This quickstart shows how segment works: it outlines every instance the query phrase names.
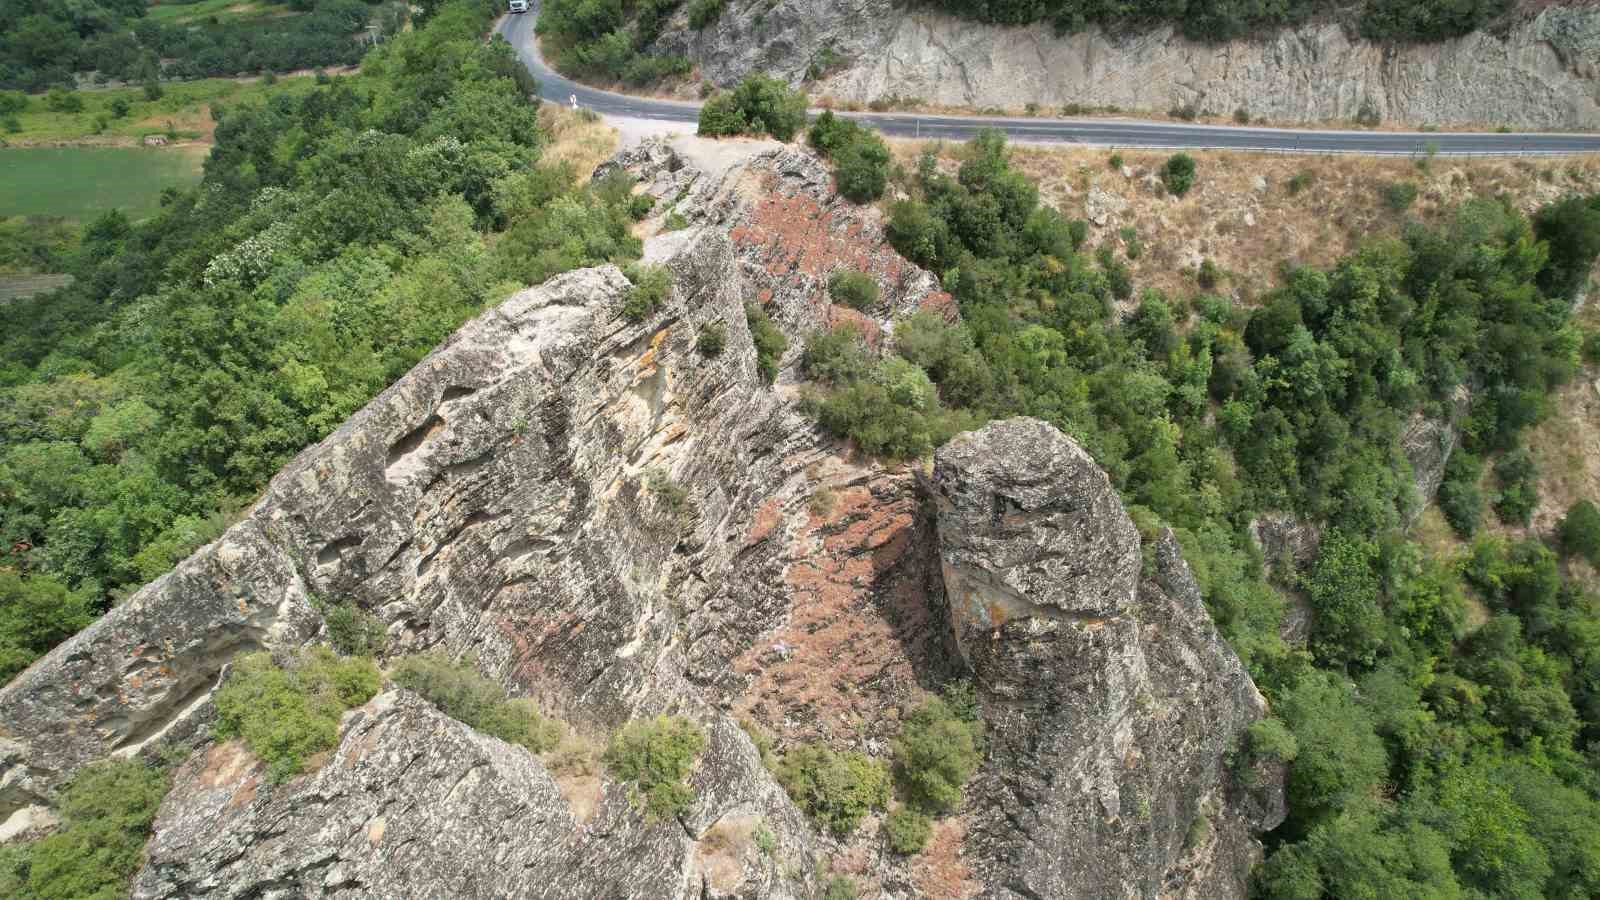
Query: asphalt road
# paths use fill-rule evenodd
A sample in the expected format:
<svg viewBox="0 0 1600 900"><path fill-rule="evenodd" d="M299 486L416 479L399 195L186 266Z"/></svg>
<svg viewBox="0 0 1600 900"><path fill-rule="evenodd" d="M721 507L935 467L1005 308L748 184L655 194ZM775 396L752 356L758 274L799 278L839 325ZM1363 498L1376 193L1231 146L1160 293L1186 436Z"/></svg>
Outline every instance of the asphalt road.
<svg viewBox="0 0 1600 900"><path fill-rule="evenodd" d="M1023 118L871 113L842 113L891 136L966 140L985 127L1001 128L1013 141L1133 148L1228 149L1312 153L1354 153L1372 155L1420 155L1432 148L1440 155L1553 155L1600 152L1600 134L1572 133L1498 133L1357 131L1290 129L1187 124L1114 118ZM533 31L539 6L535 3L529 13L504 16L497 26L538 81L540 96L565 105L575 95L579 104L609 117L689 123L697 121L699 103L634 97L583 86L553 71L539 55Z"/></svg>

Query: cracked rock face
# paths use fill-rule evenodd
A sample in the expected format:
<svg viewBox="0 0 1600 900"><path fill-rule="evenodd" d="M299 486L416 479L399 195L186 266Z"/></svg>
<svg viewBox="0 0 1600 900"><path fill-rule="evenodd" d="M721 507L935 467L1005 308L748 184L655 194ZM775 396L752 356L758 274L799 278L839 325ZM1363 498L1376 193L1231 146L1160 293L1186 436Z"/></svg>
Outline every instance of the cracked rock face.
<svg viewBox="0 0 1600 900"><path fill-rule="evenodd" d="M564 274L485 311L327 438L287 465L243 521L0 690L0 834L46 828L48 798L77 767L108 755L195 748L161 809L136 897L451 896L703 898L811 896L818 860L833 860L886 897L1179 895L1238 896L1258 848L1251 834L1281 819L1281 792L1244 793L1220 763L1235 734L1262 713L1253 687L1212 627L1171 536L1145 549L1103 472L1070 440L1036 420L1000 422L945 447L931 476L855 456L801 413L794 365L808 331L850 321L882 352L892 346L894 320L916 310L957 315L935 279L886 247L879 212L838 199L825 165L798 148L689 140L643 146L614 160L663 202L645 224L647 261L667 267L672 286L660 307L636 323L620 315L630 283L611 265ZM323 628L311 597L354 602L386 627L385 657L440 648L596 738L632 717L666 712L694 718L710 739L691 776L697 801L675 821L650 822L630 805L628 788L594 771L577 785L533 756L444 717L406 692L388 692L344 719L338 747L320 769L276 786L238 745L208 743L209 696L236 653L299 648ZM887 757L898 713L971 665L995 739L966 811L940 824L928 851L910 860L889 854L873 822L845 841L814 832L776 783L736 720L749 718L785 746L800 739ZM775 385L762 383L745 315L746 303L762 308L790 339ZM881 289L877 307L858 313L828 301L827 276L842 266L873 274ZM709 358L695 348L701 328L722 326L726 349ZM673 202L690 227L651 235ZM1185 837L1199 816L1212 826L1192 847ZM758 829L772 833L775 854L754 846Z"/></svg>
<svg viewBox="0 0 1600 900"><path fill-rule="evenodd" d="M1536 128L1590 128L1600 125L1600 10L1591 5L1553 6L1513 22L1502 34L1481 31L1436 44L1379 44L1354 38L1334 21L1313 22L1246 40L1209 44L1190 41L1169 26L1133 33L1110 33L1098 28L1059 36L1048 22L1012 28L960 19L919 6L898 7L887 0L780 0L755 15L723 15L711 26L694 31L681 13L657 41L658 52L688 55L707 79L727 88L754 71L801 82L814 64L843 59L806 88L811 95L863 102L894 95L939 104L1016 109L1032 102L1047 108L1073 104L1162 112L1185 103L1218 116L1243 108L1256 117L1308 121L1354 118L1368 102L1384 120L1423 124L1481 124Z"/></svg>
<svg viewBox="0 0 1600 900"><path fill-rule="evenodd" d="M932 480L945 582L959 644L973 671L991 733L990 761L969 793L976 807L968 849L993 897L1243 896L1249 869L1261 852L1252 834L1281 822L1281 791L1251 798L1222 762L1244 728L1264 715L1264 704L1234 653L1217 634L1170 530L1155 540L1149 564L1143 562L1139 535L1103 471L1071 439L1039 420L1019 417L955 438L937 453Z"/></svg>
<svg viewBox="0 0 1600 900"><path fill-rule="evenodd" d="M715 727L695 778L699 799L684 820L648 821L635 810L624 786L609 784L590 815L580 820L563 796L562 787L536 756L451 720L408 691L390 691L345 715L338 748L319 771L278 786L266 781L263 768L237 741L214 746L184 763L155 824L155 834L131 894L137 900L172 898L307 897L352 894L386 897L562 898L647 898L719 896L770 897L806 896L804 881L792 881L749 838L754 827L766 827L782 841L804 840L805 822L763 770L754 749L734 725ZM725 835L719 840L696 840L714 833Z"/></svg>

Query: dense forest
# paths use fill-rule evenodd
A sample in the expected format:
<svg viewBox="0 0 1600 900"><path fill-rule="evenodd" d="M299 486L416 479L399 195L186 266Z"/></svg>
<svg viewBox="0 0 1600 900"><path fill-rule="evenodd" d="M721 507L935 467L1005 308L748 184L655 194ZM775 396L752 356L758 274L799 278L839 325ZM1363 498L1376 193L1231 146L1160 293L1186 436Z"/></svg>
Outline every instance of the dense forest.
<svg viewBox="0 0 1600 900"><path fill-rule="evenodd" d="M196 190L168 192L159 216L136 225L115 212L90 222L64 264L77 280L70 288L11 304L0 346L0 681L113 603L218 534L292 455L329 432L485 304L565 269L638 255L637 241L627 234L624 194L579 188L569 167L538 165L542 140L526 74L504 41L482 42L498 1L445 6L426 25L369 53L359 76L337 79L308 93L216 111L216 142Z"/></svg>
<svg viewBox="0 0 1600 900"><path fill-rule="evenodd" d="M126 81L215 76L352 64L365 52L357 37L375 10L362 0L294 0L290 7L299 14L265 18L239 19L213 16L197 22L159 22L147 17L145 0L92 0L86 3L63 0L10 0L0 6L0 88L36 91L53 86L73 86L75 73L97 72L102 78Z"/></svg>
<svg viewBox="0 0 1600 900"><path fill-rule="evenodd" d="M691 66L687 58L675 56L646 55L643 51L655 42L666 22L684 0L640 0L630 3L581 0L548 0L542 5L536 30L543 39L543 49L557 70L570 75L640 85L668 76L689 73Z"/></svg>
<svg viewBox="0 0 1600 900"><path fill-rule="evenodd" d="M1498 200L1469 200L1438 230L1412 225L1399 237L1379 239L1327 270L1296 268L1253 310L1208 293L1181 299L1147 291L1125 317L1113 316L1112 299L1133 296L1124 262L1108 251L1093 258L1078 251L1087 229L1038 204L1036 187L1010 165L1002 136L991 132L970 144L956 178L940 172L931 153L900 186L913 196L892 206L890 238L902 253L941 274L961 307L959 325L923 313L896 325L894 355L878 359L848 327L809 339L802 366L815 385L809 404L824 426L879 454L913 457L988 418L1024 414L1045 418L1082 441L1109 471L1146 536L1167 523L1179 536L1215 619L1271 702L1274 717L1252 729L1238 762L1270 757L1288 764L1290 820L1273 834L1256 892L1270 898L1600 896L1600 610L1591 587L1567 574L1560 552L1600 553L1600 512L1578 503L1557 539L1478 537L1457 557L1434 556L1405 532L1418 503L1398 437L1414 410L1447 419L1462 385L1473 396L1462 424L1467 458L1494 459L1500 497L1524 497L1538 488L1520 445L1524 431L1547 413L1551 389L1578 371L1583 334L1570 320L1571 299L1600 250L1600 197L1570 198L1526 218ZM1262 510L1286 510L1323 527L1320 550L1309 564L1263 559L1246 526ZM1286 641L1281 631L1290 595L1315 614L1308 643ZM1469 535L1487 514L1481 502L1454 522ZM1523 502L1494 510L1508 522L1526 521Z"/></svg>
<svg viewBox="0 0 1600 900"><path fill-rule="evenodd" d="M1511 10L1512 0L1367 0L1354 4L1322 0L930 0L952 13L994 23L1018 25L1044 21L1067 33L1097 24L1118 28L1170 24L1192 39L1216 41L1245 37L1261 29L1296 24L1318 14L1339 13L1346 16L1362 36L1376 40L1433 41L1458 36L1486 25Z"/></svg>

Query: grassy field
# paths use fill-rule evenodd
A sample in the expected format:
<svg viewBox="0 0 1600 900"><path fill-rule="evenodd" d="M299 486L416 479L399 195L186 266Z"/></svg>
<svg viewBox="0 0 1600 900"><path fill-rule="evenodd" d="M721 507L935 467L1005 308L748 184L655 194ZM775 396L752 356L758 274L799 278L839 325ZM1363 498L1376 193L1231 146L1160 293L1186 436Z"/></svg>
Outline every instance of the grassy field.
<svg viewBox="0 0 1600 900"><path fill-rule="evenodd" d="M17 116L20 132L0 134L8 144L24 146L65 142L101 143L110 145L136 143L147 135L167 135L170 129L181 140L208 140L214 124L209 115L212 104L230 105L261 100L273 93L307 93L316 85L313 76L279 77L273 85L261 80L246 81L218 78L163 84L164 95L156 101L146 100L141 87L80 91L77 95L84 101L84 110L74 113L49 111L43 94L28 97L28 107ZM118 119L111 110L114 99L127 100L130 112Z"/></svg>
<svg viewBox="0 0 1600 900"><path fill-rule="evenodd" d="M155 3L148 8L145 16L151 20L169 24L196 21L214 16L221 20L255 19L295 14L286 4L263 2L259 0L201 0L193 3Z"/></svg>
<svg viewBox="0 0 1600 900"><path fill-rule="evenodd" d="M0 305L12 299L22 298L64 287L72 282L73 278L69 275L12 275L0 274Z"/></svg>
<svg viewBox="0 0 1600 900"><path fill-rule="evenodd" d="M48 215L84 220L116 207L122 210L133 220L149 216L157 209L162 188L191 186L198 180L203 153L192 150L165 150L134 148L67 147L59 148L0 148L0 216L25 215Z"/></svg>

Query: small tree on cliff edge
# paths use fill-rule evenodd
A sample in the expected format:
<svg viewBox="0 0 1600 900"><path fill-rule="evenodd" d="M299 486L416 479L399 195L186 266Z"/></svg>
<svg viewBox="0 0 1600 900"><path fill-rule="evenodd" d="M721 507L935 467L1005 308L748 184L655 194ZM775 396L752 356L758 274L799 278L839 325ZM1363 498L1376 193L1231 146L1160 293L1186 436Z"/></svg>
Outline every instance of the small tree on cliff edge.
<svg viewBox="0 0 1600 900"><path fill-rule="evenodd" d="M804 94L789 89L785 83L777 79L754 75L743 79L731 93L720 94L707 102L702 108L699 120L698 133L712 136L743 133L769 134L781 141L790 141L805 124L806 99Z"/></svg>

